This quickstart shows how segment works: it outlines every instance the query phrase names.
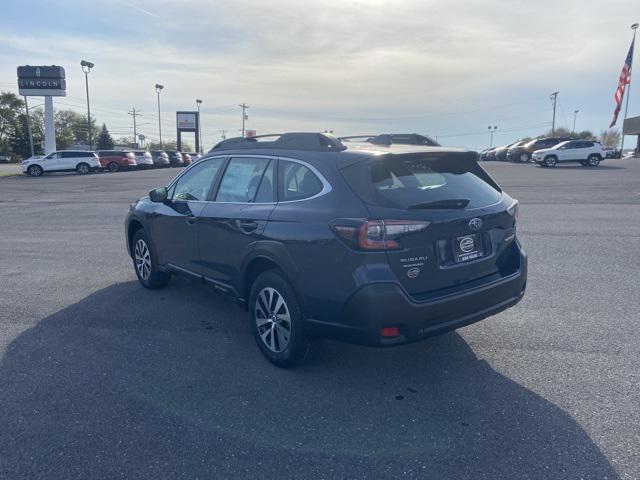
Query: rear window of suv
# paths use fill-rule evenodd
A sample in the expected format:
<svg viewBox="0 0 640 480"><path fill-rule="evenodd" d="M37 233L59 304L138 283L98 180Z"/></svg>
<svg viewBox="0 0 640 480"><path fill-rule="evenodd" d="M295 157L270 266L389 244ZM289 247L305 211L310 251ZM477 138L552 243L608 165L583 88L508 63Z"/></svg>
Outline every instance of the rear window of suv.
<svg viewBox="0 0 640 480"><path fill-rule="evenodd" d="M501 198L501 190L475 160L464 154L450 153L438 156L422 156L410 155L390 156L382 159L377 158L368 163L368 172L354 172L362 167L357 165L353 168L347 168L343 172L348 182L365 202L392 208L436 208L439 204L443 208L475 208L484 207L498 202ZM453 201L460 201L460 203L447 205Z"/></svg>

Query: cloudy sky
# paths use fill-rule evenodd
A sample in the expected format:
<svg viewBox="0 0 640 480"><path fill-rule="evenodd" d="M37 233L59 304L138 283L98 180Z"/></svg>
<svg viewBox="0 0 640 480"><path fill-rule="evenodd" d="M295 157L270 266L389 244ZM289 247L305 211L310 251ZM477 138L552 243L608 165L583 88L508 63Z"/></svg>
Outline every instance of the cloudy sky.
<svg viewBox="0 0 640 480"><path fill-rule="evenodd" d="M613 108L613 93L632 35L629 26L640 19L639 0L481 0L351 0L110 0L102 3L83 0L2 0L0 22L0 90L16 91L16 65L58 64L66 68L68 97L55 100L57 107L84 111L84 81L79 61L86 58L96 65L90 76L92 113L116 135L132 135L132 119L125 113L133 107L142 111L139 130L153 140L158 136L154 83L162 83L163 139L175 135L175 110L195 109L195 98L203 99L203 133L206 147L218 141L223 128L230 136L238 133L241 117L238 103L250 105L248 127L261 133L298 130L333 130L337 134L414 131L431 135L444 144L481 149L488 145L487 125L498 125L495 143L507 143L524 136L540 134L551 127L552 110L549 93L560 91L556 125L572 128L574 110L578 109L577 128L599 132L608 126ZM640 114L640 76L631 90L629 114Z"/></svg>

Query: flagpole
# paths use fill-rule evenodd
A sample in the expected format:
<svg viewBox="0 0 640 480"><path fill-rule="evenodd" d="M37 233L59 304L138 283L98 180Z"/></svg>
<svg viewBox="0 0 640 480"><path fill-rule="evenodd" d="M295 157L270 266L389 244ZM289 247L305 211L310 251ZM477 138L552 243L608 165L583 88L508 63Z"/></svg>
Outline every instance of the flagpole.
<svg viewBox="0 0 640 480"><path fill-rule="evenodd" d="M620 154L622 159L623 154L624 142L625 137L624 132L624 120L626 120L627 116L628 107L631 88L631 84L633 68L633 57L632 55L629 76L629 82L627 85L626 92L625 111L623 119L623 125L621 139L621 145ZM632 41L633 49L633 54L635 54L635 47L636 31L639 25L638 23L631 24L631 28L633 31L633 37Z"/></svg>

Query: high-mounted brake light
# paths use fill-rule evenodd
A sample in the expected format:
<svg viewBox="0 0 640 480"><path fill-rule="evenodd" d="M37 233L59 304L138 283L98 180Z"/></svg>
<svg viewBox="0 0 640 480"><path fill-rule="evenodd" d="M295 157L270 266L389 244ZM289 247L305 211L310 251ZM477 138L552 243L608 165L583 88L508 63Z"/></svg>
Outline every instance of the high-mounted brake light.
<svg viewBox="0 0 640 480"><path fill-rule="evenodd" d="M402 236L423 231L429 226L430 222L426 221L394 220L368 220L362 221L346 219L334 222L331 226L334 232L351 246L358 249L371 251L380 250L390 250L401 249L402 247L398 241Z"/></svg>
<svg viewBox="0 0 640 480"><path fill-rule="evenodd" d="M513 217L514 217L514 225L517 224L519 217L519 203L516 199L511 205L507 210L508 213Z"/></svg>

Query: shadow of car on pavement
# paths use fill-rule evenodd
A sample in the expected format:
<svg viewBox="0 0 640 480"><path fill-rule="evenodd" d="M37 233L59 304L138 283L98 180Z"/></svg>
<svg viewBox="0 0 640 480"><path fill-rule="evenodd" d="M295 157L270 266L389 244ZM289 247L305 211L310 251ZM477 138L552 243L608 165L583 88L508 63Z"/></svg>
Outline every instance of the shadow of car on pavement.
<svg viewBox="0 0 640 480"><path fill-rule="evenodd" d="M312 478L389 478L398 476L440 478L619 478L605 457L571 416L536 394L495 371L488 363L477 357L459 334L451 333L409 346L380 350L322 341L309 361L295 370L281 370L264 361L251 336L245 311L202 287L177 279L164 291L146 291L133 282L112 285L46 318L14 340L0 361L0 477L15 478L125 477L130 478Z"/></svg>

